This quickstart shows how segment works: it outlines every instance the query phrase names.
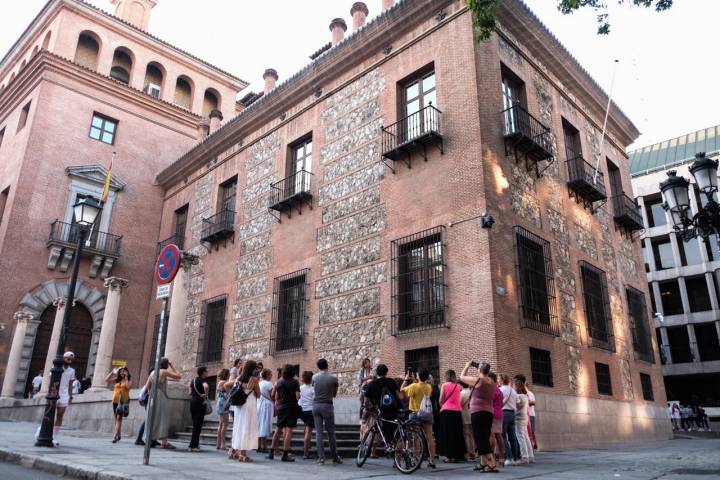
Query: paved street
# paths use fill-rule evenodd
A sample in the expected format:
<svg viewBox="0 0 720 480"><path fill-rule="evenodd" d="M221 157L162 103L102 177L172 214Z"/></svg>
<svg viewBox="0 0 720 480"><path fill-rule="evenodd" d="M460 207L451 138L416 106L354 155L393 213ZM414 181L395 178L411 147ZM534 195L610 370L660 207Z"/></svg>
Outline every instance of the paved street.
<svg viewBox="0 0 720 480"><path fill-rule="evenodd" d="M241 464L227 460L223 454L214 450L191 455L180 443L177 451L152 450L151 466L142 466L142 448L134 446L128 438L113 446L108 437L100 437L94 432L63 432L60 446L54 449L40 449L33 446L34 424L1 422L0 427L0 461L9 463L0 463L0 478L57 478L28 470L24 476L15 464L39 468L46 472L72 477L104 480L133 478L160 479L215 479L227 476L268 480L294 478L331 478L338 480L379 477L388 478L408 478L394 472L388 460L372 460L362 469L357 468L351 459L341 466L328 465L320 467L313 462L299 460L293 464L285 464L255 456L256 464ZM720 478L720 439L678 439L658 443L538 453L538 464L532 466L510 467L492 478L505 479L581 479L681 480L702 480ZM422 469L414 474L412 478L467 478L476 477L469 464L449 466L440 464L437 470Z"/></svg>

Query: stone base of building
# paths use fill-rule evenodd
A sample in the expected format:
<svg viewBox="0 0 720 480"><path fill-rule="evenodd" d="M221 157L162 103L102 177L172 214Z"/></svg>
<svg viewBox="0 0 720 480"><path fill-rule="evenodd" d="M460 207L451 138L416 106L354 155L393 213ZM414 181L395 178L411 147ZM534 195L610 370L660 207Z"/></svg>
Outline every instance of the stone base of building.
<svg viewBox="0 0 720 480"><path fill-rule="evenodd" d="M671 439L673 435L666 408L661 405L645 402L622 402L584 397L536 393L537 431L537 440L541 449L546 450L585 447L601 444L655 441Z"/></svg>
<svg viewBox="0 0 720 480"><path fill-rule="evenodd" d="M67 428L112 434L114 427L112 408L112 393L109 389L105 391L88 391L73 397L73 402L68 408L64 417L63 426ZM0 421L15 421L36 422L40 425L46 402L45 396L30 399L0 399ZM168 388L168 394L172 411L171 420L171 433L184 430L186 426L191 424L187 387L176 385ZM131 400L129 416L123 420L122 433L126 437L136 435L140 427L145 420L145 410L137 402L139 389L131 390Z"/></svg>

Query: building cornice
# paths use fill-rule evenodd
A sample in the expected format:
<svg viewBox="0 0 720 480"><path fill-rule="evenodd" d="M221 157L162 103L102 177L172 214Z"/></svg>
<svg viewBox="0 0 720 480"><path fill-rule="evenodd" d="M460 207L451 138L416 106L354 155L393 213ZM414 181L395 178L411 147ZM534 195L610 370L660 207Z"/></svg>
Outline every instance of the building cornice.
<svg viewBox="0 0 720 480"><path fill-rule="evenodd" d="M48 72L54 72L81 82L91 87L95 87L116 98L141 107L156 114L184 125L190 129L196 129L201 117L179 106L163 101L127 85L44 50L40 50L18 74L14 80L0 93L0 124L5 118L18 105L44 76Z"/></svg>

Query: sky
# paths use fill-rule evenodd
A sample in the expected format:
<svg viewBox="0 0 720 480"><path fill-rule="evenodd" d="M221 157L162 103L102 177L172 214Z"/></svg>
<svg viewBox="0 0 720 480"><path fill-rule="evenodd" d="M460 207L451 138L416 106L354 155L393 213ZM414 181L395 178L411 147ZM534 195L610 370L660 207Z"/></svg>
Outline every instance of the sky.
<svg viewBox="0 0 720 480"><path fill-rule="evenodd" d="M595 13L588 8L572 15L562 15L556 10L557 0L525 0L527 4L603 88L609 92L612 81L614 60L619 59L612 93L615 101L642 133L630 149L658 142L720 123L720 93L716 86L720 81L718 22L720 18L720 0L678 0L669 11L656 14L654 10L610 3L611 34L604 36L596 35ZM282 82L309 62L308 56L330 40L329 22L336 17L343 17L351 28L350 9L355 0L159 0L150 20L151 33L251 83L249 89L262 91L262 74L267 67L276 68ZM0 17L0 51L7 51L44 5L46 0L5 1L5 9ZM366 0L372 18L379 13L381 0ZM114 9L109 0L88 0L91 3L111 13Z"/></svg>

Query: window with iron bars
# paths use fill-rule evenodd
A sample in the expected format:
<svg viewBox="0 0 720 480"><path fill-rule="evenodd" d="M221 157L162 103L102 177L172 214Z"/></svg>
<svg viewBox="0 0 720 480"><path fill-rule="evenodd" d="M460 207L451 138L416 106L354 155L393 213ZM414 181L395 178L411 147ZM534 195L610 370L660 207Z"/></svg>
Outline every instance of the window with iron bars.
<svg viewBox="0 0 720 480"><path fill-rule="evenodd" d="M222 361L224 331L227 297L225 294L205 301L203 303L198 342L199 349L197 358L199 364Z"/></svg>
<svg viewBox="0 0 720 480"><path fill-rule="evenodd" d="M539 385L553 387L553 379L551 357L551 352L544 350L530 347L530 355L532 379L533 385Z"/></svg>
<svg viewBox="0 0 720 480"><path fill-rule="evenodd" d="M274 279L273 310L270 341L271 353L281 353L301 350L304 348L305 328L307 316L309 269L303 269Z"/></svg>
<svg viewBox="0 0 720 480"><path fill-rule="evenodd" d="M612 386L609 365L601 363L596 362L595 365L596 378L598 393L604 395L613 395Z"/></svg>
<svg viewBox="0 0 720 480"><path fill-rule="evenodd" d="M591 346L611 351L615 351L610 305L605 272L586 262L580 261L585 313L588 332L588 339Z"/></svg>
<svg viewBox="0 0 720 480"><path fill-rule="evenodd" d="M514 232L518 281L519 300L521 313L521 327L533 329L556 336L560 335L556 307L552 259L551 258L550 243L542 238L519 226L514 226Z"/></svg>
<svg viewBox="0 0 720 480"><path fill-rule="evenodd" d="M423 368L427 368L434 379L440 379L439 362L439 351L438 347L432 347L426 348L405 351L405 372L411 369L416 373L420 371Z"/></svg>
<svg viewBox="0 0 720 480"><path fill-rule="evenodd" d="M640 377L643 399L647 401L654 401L654 396L652 383L652 379L650 375L645 373L640 373Z"/></svg>
<svg viewBox="0 0 720 480"><path fill-rule="evenodd" d="M445 271L444 250L444 226L440 226L392 241L392 282L393 316L393 335L447 326L445 312L445 286L444 275Z"/></svg>
<svg viewBox="0 0 720 480"><path fill-rule="evenodd" d="M640 291L630 286L626 286L626 293L632 337L633 346L636 358L648 362L654 363L654 358L651 340L650 328L648 323L647 308L644 294Z"/></svg>

